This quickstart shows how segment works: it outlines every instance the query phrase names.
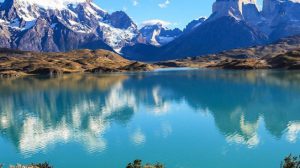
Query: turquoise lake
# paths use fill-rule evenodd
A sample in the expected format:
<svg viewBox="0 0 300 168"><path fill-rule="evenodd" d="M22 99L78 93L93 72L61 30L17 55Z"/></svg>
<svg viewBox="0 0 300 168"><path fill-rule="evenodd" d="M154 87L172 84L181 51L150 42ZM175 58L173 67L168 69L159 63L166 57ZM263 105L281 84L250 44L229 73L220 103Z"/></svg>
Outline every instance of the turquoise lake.
<svg viewBox="0 0 300 168"><path fill-rule="evenodd" d="M40 162L46 161L58 168L125 168L128 163L136 159L141 159L145 162L154 163L158 161L165 164L167 168L279 168L282 160L291 153L296 155L300 155L300 71L235 71L213 70L193 70L165 71L138 73L95 75L67 75L55 78L37 77L30 77L15 79L0 79L0 162L6 166L10 164Z"/></svg>

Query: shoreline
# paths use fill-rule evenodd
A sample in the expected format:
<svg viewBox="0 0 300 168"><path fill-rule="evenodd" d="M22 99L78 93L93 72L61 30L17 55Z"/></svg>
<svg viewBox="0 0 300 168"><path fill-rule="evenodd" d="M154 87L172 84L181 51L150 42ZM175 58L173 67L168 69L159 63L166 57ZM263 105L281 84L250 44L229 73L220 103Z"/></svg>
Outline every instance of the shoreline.
<svg viewBox="0 0 300 168"><path fill-rule="evenodd" d="M300 69L295 69L275 68L262 68L258 69L252 68L232 68L210 67L183 67L179 66L177 67L159 67L148 69L136 69L138 70L133 69L129 71L123 70L102 71L96 72L84 71L86 72L67 72L69 73L62 72L56 73L58 72L53 72L49 71L49 73L38 73L32 74L19 71L12 70L4 71L0 71L0 79L10 78L31 77L58 77L64 75L114 75L128 73L136 73L141 72L139 73L148 72L161 72L176 71L197 70L222 70L227 71L225 70L234 71L257 71L261 70L272 71L299 71Z"/></svg>

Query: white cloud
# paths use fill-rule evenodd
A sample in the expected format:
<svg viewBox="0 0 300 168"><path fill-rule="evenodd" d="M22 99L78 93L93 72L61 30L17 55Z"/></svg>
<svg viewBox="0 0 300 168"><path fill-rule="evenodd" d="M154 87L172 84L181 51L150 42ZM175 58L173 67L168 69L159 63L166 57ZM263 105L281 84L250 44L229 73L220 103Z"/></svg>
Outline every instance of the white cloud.
<svg viewBox="0 0 300 168"><path fill-rule="evenodd" d="M137 6L139 3L139 1L137 0L132 0L132 4L133 6Z"/></svg>
<svg viewBox="0 0 300 168"><path fill-rule="evenodd" d="M172 24L170 22L157 19L151 19L153 20L148 20L144 21L141 23L141 27L154 25L159 24L160 24L164 27L166 27Z"/></svg>
<svg viewBox="0 0 300 168"><path fill-rule="evenodd" d="M157 5L161 8L165 8L169 6L168 5L172 2L170 0L166 0L162 3L161 3Z"/></svg>

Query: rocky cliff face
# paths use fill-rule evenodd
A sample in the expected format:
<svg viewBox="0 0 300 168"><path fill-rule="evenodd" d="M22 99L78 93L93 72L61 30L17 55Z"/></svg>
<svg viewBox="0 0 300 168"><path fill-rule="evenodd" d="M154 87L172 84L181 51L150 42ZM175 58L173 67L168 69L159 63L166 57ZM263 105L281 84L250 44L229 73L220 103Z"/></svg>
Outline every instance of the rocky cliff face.
<svg viewBox="0 0 300 168"><path fill-rule="evenodd" d="M263 0L263 7L262 12L258 10L255 0L217 0L213 6L213 13L210 20L224 16L229 16L233 17L238 20L243 20L248 24L269 36L271 42L280 38L292 35L296 35L300 33L300 5L299 1L285 0Z"/></svg>
<svg viewBox="0 0 300 168"><path fill-rule="evenodd" d="M269 34L271 42L272 41L274 41L280 38L300 34L300 4L298 1L280 0L264 0L264 4L262 12L262 14L265 19L264 26L268 28L266 32L267 33Z"/></svg>
<svg viewBox="0 0 300 168"><path fill-rule="evenodd" d="M244 15L243 14L245 9L247 14L248 12L249 14L249 8L244 8L250 5L256 7L255 4L256 4L256 0L218 0L213 4L213 8L212 10L213 14L212 18L217 18L225 16L229 16L233 17L237 19L244 19Z"/></svg>

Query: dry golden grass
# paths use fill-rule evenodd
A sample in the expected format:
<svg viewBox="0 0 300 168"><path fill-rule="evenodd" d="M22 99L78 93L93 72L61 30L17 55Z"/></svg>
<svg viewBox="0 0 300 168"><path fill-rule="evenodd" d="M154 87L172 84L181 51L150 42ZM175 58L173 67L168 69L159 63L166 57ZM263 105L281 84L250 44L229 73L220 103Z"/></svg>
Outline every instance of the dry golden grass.
<svg viewBox="0 0 300 168"><path fill-rule="evenodd" d="M51 75L71 73L98 72L112 72L135 71L147 71L155 69L151 65L143 63L136 63L125 59L119 55L115 53L109 51L103 50L76 50L68 52L62 53L50 53L28 52L17 51L15 50L2 49L0 52L0 76L5 77L13 76L30 75L34 75L38 74L43 75Z"/></svg>

